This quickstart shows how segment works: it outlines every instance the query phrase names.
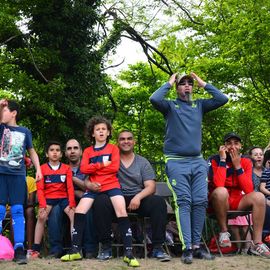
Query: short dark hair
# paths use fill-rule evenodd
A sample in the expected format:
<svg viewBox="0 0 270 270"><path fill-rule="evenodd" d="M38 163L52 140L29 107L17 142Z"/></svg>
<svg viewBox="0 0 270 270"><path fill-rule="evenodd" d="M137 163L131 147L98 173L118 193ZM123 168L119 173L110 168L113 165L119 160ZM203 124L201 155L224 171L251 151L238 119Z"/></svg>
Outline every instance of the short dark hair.
<svg viewBox="0 0 270 270"><path fill-rule="evenodd" d="M263 162L263 166L265 167L267 161L270 160L270 150L267 150L266 152L265 150Z"/></svg>
<svg viewBox="0 0 270 270"><path fill-rule="evenodd" d="M60 146L60 150L62 151L61 143L60 142L51 140L52 141L48 141L45 147L45 153L48 153L49 149L51 145L56 145Z"/></svg>
<svg viewBox="0 0 270 270"><path fill-rule="evenodd" d="M103 124L102 123L106 125L108 130L110 133L106 140L107 142L108 143L112 135L112 126L110 121L104 117L102 116L94 116L87 122L86 127L86 136L88 140L89 140L91 144L95 144L95 139L92 135L94 132L94 127L99 124Z"/></svg>
<svg viewBox="0 0 270 270"><path fill-rule="evenodd" d="M125 132L131 133L134 138L134 134L131 130L125 129L123 130L122 130L118 133L117 140L119 138L120 134L124 133Z"/></svg>
<svg viewBox="0 0 270 270"><path fill-rule="evenodd" d="M16 121L19 121L20 117L20 107L18 103L14 100L8 100L7 105L8 109L12 112L15 111L17 112L16 117Z"/></svg>

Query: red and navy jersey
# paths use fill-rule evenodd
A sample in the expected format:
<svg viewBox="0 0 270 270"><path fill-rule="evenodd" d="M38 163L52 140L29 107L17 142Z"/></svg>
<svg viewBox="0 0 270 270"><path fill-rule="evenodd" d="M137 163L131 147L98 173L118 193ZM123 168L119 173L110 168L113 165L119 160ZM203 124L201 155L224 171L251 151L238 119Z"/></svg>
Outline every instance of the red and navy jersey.
<svg viewBox="0 0 270 270"><path fill-rule="evenodd" d="M250 158L242 156L241 159L241 169L237 170L234 169L231 160L227 158L226 162L220 161L220 155L215 155L210 157L208 161L209 169L208 175L209 187L210 194L215 188L220 187L226 187L228 191L230 196L235 197L242 196L243 191L246 195L254 190L252 179L252 163Z"/></svg>
<svg viewBox="0 0 270 270"><path fill-rule="evenodd" d="M60 162L58 170L53 170L49 163L45 164L41 165L41 170L43 177L40 181L37 182L37 192L39 204L39 208L46 208L46 199L55 199L68 198L70 207L74 207L76 206L74 194L74 189L72 179L72 172L69 166Z"/></svg>
<svg viewBox="0 0 270 270"><path fill-rule="evenodd" d="M95 148L92 146L85 149L82 157L80 171L85 174L89 174L89 180L92 182L97 182L101 184L101 192L109 190L115 188L121 188L118 180L117 175L120 165L120 156L118 147L112 144L107 144L100 148ZM110 165L104 168L104 161L111 161Z"/></svg>

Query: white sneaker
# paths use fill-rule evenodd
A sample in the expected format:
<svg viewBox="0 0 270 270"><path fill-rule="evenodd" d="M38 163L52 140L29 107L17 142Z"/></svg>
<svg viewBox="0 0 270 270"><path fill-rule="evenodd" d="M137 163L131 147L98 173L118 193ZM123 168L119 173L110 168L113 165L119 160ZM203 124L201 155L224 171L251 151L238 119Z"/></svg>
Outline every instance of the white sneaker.
<svg viewBox="0 0 270 270"><path fill-rule="evenodd" d="M253 245L249 248L251 249L249 249L252 254L266 258L270 259L270 251L266 244L262 243L257 243L259 244Z"/></svg>
<svg viewBox="0 0 270 270"><path fill-rule="evenodd" d="M229 232L220 232L219 235L219 246L222 247L231 247L231 245L230 236L231 236Z"/></svg>

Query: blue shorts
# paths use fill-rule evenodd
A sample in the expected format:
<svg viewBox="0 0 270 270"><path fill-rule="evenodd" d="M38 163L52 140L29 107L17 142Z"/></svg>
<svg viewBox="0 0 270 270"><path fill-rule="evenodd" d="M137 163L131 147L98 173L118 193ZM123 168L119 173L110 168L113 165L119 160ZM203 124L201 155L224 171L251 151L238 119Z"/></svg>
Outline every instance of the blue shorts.
<svg viewBox="0 0 270 270"><path fill-rule="evenodd" d="M26 176L22 175L18 175L0 174L0 204L3 205L9 204L10 205L14 205L18 204L22 205L26 204L27 200L27 193Z"/></svg>
<svg viewBox="0 0 270 270"><path fill-rule="evenodd" d="M95 192L89 191L83 194L82 198L90 198L95 199L98 195L102 194L106 194L110 197L116 196L118 195L123 196L122 190L118 188L116 188L102 192Z"/></svg>
<svg viewBox="0 0 270 270"><path fill-rule="evenodd" d="M59 199L46 199L46 201L47 205L54 206L59 205L59 206L61 210L61 211L65 211L64 210L69 204L69 202L67 198L63 198Z"/></svg>

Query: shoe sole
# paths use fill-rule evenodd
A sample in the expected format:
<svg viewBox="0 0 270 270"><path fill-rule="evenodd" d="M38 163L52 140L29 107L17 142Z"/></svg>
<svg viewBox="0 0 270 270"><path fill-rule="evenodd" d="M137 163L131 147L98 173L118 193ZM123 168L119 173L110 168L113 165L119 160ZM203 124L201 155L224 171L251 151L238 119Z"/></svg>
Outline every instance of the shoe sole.
<svg viewBox="0 0 270 270"><path fill-rule="evenodd" d="M19 261L14 261L19 265L27 264L27 260L17 260Z"/></svg>
<svg viewBox="0 0 270 270"><path fill-rule="evenodd" d="M270 256L264 256L259 253L255 251L250 250L250 254L249 252L250 255L258 256L263 258L270 259Z"/></svg>
<svg viewBox="0 0 270 270"><path fill-rule="evenodd" d="M157 258L158 261L162 262L166 262L171 261L171 258Z"/></svg>
<svg viewBox="0 0 270 270"><path fill-rule="evenodd" d="M61 261L66 262L73 261L82 260L82 256L81 258L67 259L62 259L61 257Z"/></svg>
<svg viewBox="0 0 270 270"><path fill-rule="evenodd" d="M193 261L191 260L180 260L185 264L192 264Z"/></svg>
<svg viewBox="0 0 270 270"><path fill-rule="evenodd" d="M112 256L104 258L97 258L99 262L100 261L106 261L112 258Z"/></svg>

